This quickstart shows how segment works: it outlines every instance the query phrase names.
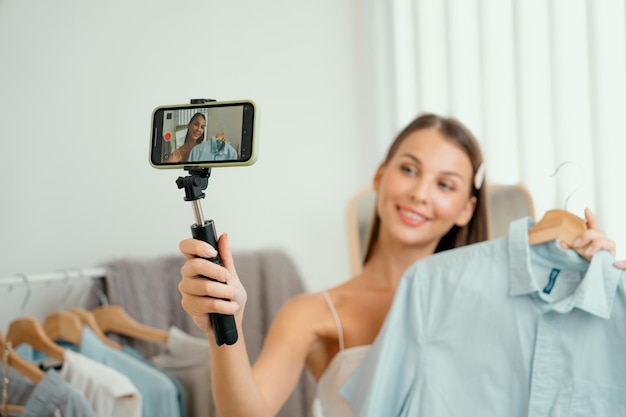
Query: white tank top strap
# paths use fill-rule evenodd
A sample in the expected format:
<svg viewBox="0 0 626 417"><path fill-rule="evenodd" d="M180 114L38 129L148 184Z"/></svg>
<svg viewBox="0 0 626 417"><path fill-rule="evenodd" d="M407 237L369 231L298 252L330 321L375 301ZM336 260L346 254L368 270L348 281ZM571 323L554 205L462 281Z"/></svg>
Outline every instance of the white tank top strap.
<svg viewBox="0 0 626 417"><path fill-rule="evenodd" d="M333 303L327 291L325 291L322 293L335 320L338 332L338 338L340 352L344 350L343 328L339 316Z"/></svg>

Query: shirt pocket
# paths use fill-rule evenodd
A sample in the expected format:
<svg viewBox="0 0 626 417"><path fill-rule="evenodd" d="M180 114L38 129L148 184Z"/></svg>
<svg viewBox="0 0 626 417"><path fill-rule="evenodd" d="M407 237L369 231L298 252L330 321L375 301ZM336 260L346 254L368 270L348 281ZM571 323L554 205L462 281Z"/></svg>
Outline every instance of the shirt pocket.
<svg viewBox="0 0 626 417"><path fill-rule="evenodd" d="M568 415L570 417L609 416L626 416L626 388L621 386L617 386L593 383L592 382L576 380L573 385L570 408Z"/></svg>

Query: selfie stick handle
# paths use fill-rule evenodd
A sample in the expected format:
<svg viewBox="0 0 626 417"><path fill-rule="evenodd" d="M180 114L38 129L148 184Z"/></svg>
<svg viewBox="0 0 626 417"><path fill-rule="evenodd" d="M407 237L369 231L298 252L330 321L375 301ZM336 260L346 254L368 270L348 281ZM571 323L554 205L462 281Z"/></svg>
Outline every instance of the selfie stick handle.
<svg viewBox="0 0 626 417"><path fill-rule="evenodd" d="M196 224L191 225L192 238L204 241L208 243L217 250L218 246L217 241L217 237L213 220L204 220L199 199L204 198L204 193L200 192L208 185L208 178L210 175L210 168L202 169L188 169L192 175L185 177L179 177L176 182L179 188L185 188L186 195L185 200L192 202L196 220ZM224 344L233 345L238 339L238 334L234 317L233 315L227 315L216 313L209 313L210 318L217 346ZM223 266L221 259L218 255L212 258L205 258L218 265ZM213 280L212 278L205 277L208 279Z"/></svg>
<svg viewBox="0 0 626 417"><path fill-rule="evenodd" d="M233 315L227 315L215 313L209 313L217 346L224 344L231 345L237 341L238 335L235 320ZM214 248L218 248L216 234L213 220L206 220L202 225L198 224L191 225L191 229L193 238L207 242ZM208 260L223 267L223 264L218 254L216 257L210 258Z"/></svg>

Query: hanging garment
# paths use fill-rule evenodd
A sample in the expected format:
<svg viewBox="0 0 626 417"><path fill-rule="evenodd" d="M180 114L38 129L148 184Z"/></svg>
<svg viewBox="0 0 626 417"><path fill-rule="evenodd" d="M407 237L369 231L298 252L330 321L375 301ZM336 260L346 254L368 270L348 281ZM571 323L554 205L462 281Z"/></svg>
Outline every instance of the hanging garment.
<svg viewBox="0 0 626 417"><path fill-rule="evenodd" d="M64 353L64 361L59 371L59 375L86 398L98 417L114 417L118 416L133 417L141 417L142 407L142 397L138 390L126 376L119 372L68 348ZM19 356L32 363L39 363L47 357L26 344L14 349Z"/></svg>
<svg viewBox="0 0 626 417"><path fill-rule="evenodd" d="M626 272L613 267L614 259L608 251L599 251L589 263L571 250L563 250L555 240L529 247L527 230L534 223L529 217L511 222L508 236L440 253L418 262L409 268L400 283L388 317L368 356L340 391L361 416L482 416L626 416L626 364L624 349L626 345Z"/></svg>
<svg viewBox="0 0 626 417"><path fill-rule="evenodd" d="M176 388L172 382L160 372L136 359L103 343L89 328L84 326L81 343L78 352L93 360L109 367L125 375L140 392L142 399L142 417L180 417L180 412ZM71 349L75 347L66 346Z"/></svg>
<svg viewBox="0 0 626 417"><path fill-rule="evenodd" d="M94 360L66 348L64 364L60 371L60 375L73 386L83 393L90 402L99 417L133 416L141 417L143 400L137 388L125 375Z"/></svg>
<svg viewBox="0 0 626 417"><path fill-rule="evenodd" d="M168 332L168 338L165 352L155 356L150 359L153 364L173 376L182 384L185 395L185 401L186 407L184 415L188 417L214 417L218 416L210 385L211 377L210 352L207 340L190 335L175 327L171 327Z"/></svg>
<svg viewBox="0 0 626 417"><path fill-rule="evenodd" d="M54 370L49 370L37 385L11 369L8 378L8 403L24 405L24 409L19 417L93 417L97 415L85 397L66 381Z"/></svg>
<svg viewBox="0 0 626 417"><path fill-rule="evenodd" d="M176 396L178 404L180 416L186 416L185 397L185 392L183 387L179 381L172 375L167 372L163 369L155 365L144 358L136 350L129 346L126 345L122 346L122 352L123 352L149 366L158 371L172 382L176 389Z"/></svg>

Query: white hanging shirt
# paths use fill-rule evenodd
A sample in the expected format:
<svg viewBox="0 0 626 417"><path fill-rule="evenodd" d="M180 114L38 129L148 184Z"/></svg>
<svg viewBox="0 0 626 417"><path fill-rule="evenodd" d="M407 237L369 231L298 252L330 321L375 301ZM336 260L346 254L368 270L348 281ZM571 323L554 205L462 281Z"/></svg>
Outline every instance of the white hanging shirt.
<svg viewBox="0 0 626 417"><path fill-rule="evenodd" d="M119 416L138 417L142 416L142 397L135 385L124 375L113 369L72 350L66 348L63 365L60 371L60 375L75 388L85 396L99 417L115 417Z"/></svg>

